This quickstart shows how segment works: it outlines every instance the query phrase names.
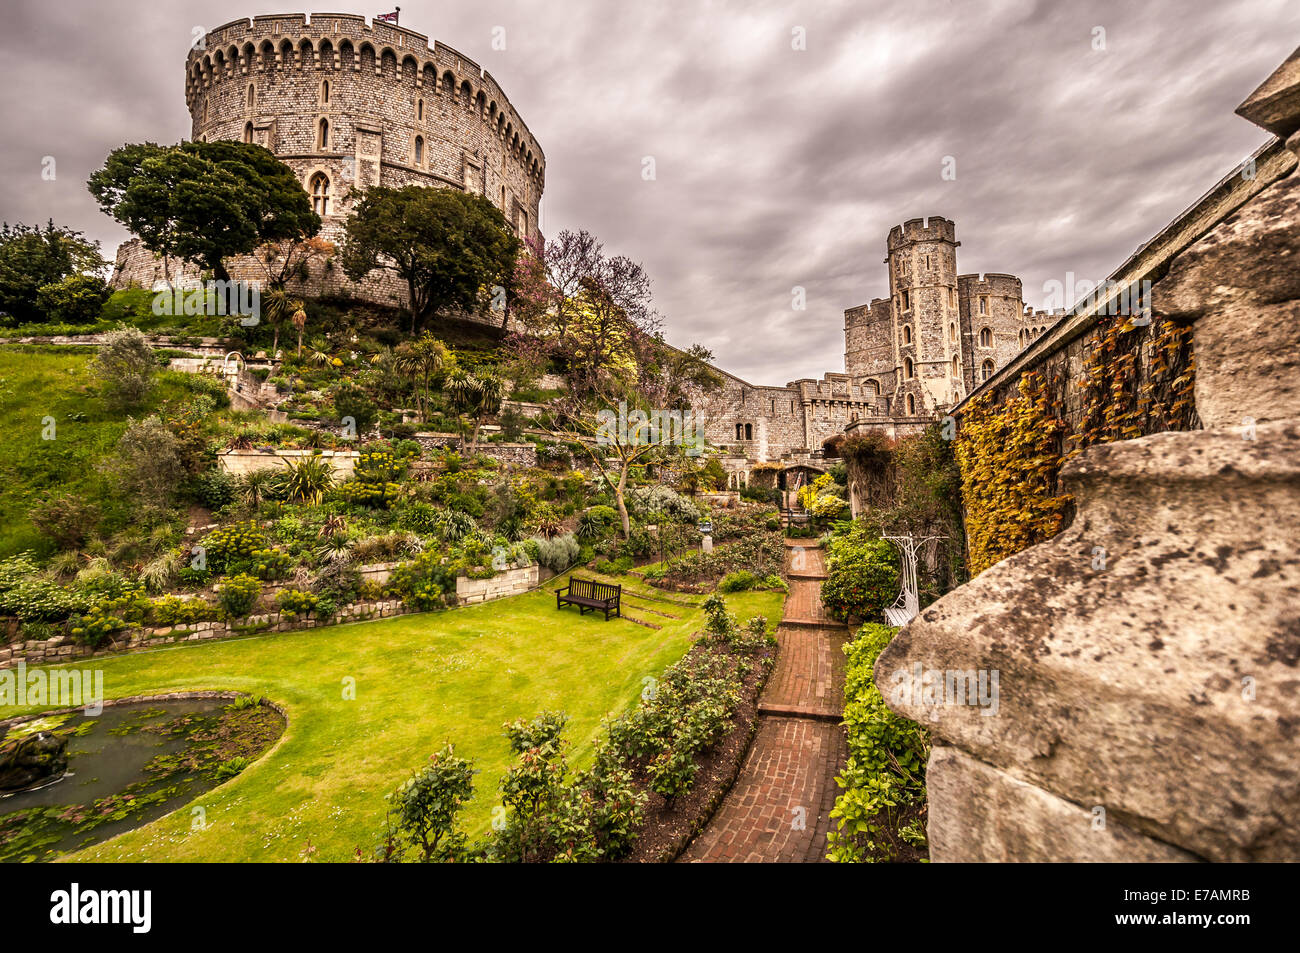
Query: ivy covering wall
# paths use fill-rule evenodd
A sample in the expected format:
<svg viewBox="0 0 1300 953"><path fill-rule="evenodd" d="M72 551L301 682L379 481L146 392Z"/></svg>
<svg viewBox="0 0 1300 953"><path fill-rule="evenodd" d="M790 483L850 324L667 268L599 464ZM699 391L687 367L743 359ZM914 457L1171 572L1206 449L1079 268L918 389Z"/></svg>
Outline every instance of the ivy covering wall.
<svg viewBox="0 0 1300 953"><path fill-rule="evenodd" d="M1171 430L1187 430L1199 427L1194 404L1195 368L1191 328L1163 318L1138 325L1128 316L1102 318L1094 332L1044 359L1039 368L1022 375L1010 394L989 393L972 401L961 418L956 449L961 470L970 574L974 574L1061 531L1070 513L1071 498L1059 490L1058 477L1062 464L1089 446ZM1071 357L1082 370L1069 374Z"/></svg>

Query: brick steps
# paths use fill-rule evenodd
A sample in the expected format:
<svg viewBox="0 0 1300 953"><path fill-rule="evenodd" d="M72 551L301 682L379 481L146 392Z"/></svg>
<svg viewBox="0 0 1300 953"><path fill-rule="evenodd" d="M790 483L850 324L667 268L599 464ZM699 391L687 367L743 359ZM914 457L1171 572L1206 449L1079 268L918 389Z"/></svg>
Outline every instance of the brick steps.
<svg viewBox="0 0 1300 953"><path fill-rule="evenodd" d="M843 713L837 710L794 705L785 705L760 703L758 710L759 715L795 718L802 718L839 724L842 720Z"/></svg>

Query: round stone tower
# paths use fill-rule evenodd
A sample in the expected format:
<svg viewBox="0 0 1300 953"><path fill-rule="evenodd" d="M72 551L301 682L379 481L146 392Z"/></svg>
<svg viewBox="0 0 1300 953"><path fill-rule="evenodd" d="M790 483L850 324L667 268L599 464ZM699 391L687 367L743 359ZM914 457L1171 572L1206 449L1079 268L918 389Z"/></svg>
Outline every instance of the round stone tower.
<svg viewBox="0 0 1300 953"><path fill-rule="evenodd" d="M484 195L498 207L521 238L540 240L539 211L545 180L545 154L493 77L467 57L412 30L347 14L284 14L237 20L208 31L186 55L185 95L192 122L193 141L235 140L262 144L295 172L323 222L320 238L339 243L354 192L374 185L450 187ZM316 261L291 283L301 294L339 294L396 306L404 305L407 289L389 275L375 274L358 283L350 282L332 261ZM119 247L112 283L118 287L197 278L198 270L188 266L165 275L161 261L132 239ZM264 280L268 271L250 255L226 260L231 275L238 280Z"/></svg>
<svg viewBox="0 0 1300 953"><path fill-rule="evenodd" d="M264 15L235 21L209 31L187 58L185 91L194 140L240 140L262 144L296 171L324 221L323 238L337 239L349 207L348 194L353 187L421 185L453 187L485 195L499 207L522 237L539 238L538 215L546 166L542 150L491 75L459 52L405 28L344 14Z"/></svg>
<svg viewBox="0 0 1300 953"><path fill-rule="evenodd" d="M927 219L912 219L890 230L887 241L889 279L892 308L895 376L894 412L906 416L931 416L936 410L954 405L961 392L965 354L959 327L959 307L957 286L955 223L934 215Z"/></svg>

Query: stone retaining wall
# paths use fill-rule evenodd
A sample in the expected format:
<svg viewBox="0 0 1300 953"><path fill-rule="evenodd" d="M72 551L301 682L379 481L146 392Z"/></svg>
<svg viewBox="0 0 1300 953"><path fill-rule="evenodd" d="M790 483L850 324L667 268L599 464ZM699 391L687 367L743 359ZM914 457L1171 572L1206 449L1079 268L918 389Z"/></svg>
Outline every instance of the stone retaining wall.
<svg viewBox="0 0 1300 953"><path fill-rule="evenodd" d="M208 621L164 627L128 629L121 632L105 647L94 649L77 643L69 636L60 636L44 641L29 640L0 648L0 669L15 666L22 660L29 666L62 663L82 658L112 655L184 642L212 640L242 635L291 631L407 614L409 610L398 599L348 605L330 619L319 619L313 612L302 615L274 612L258 613L233 622Z"/></svg>
<svg viewBox="0 0 1300 953"><path fill-rule="evenodd" d="M335 451L295 450L281 449L273 451L243 450L230 449L219 452L217 456L218 467L223 472L241 476L263 469L280 469L290 462L296 463L303 458L318 454L332 465L336 479L343 479L352 475L358 455L358 451Z"/></svg>

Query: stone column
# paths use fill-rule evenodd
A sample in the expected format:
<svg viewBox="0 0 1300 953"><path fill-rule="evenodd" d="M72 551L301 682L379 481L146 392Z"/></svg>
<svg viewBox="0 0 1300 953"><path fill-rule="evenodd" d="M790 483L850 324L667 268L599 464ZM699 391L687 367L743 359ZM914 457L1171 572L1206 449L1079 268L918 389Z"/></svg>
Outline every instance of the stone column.
<svg viewBox="0 0 1300 953"><path fill-rule="evenodd" d="M928 772L931 853L933 861L1128 860L1300 861L1300 266L1300 174L1299 169L1252 198L1177 257L1153 290L1156 312L1194 325L1197 408L1205 430L1162 434L1092 447L1062 470L1062 485L1076 498L1077 516L1059 536L1004 560L937 602L900 633L875 666L876 679L893 709L930 727L936 742ZM1293 152L1300 143L1300 54L1298 50L1237 112L1287 140ZM986 673L988 693L965 704L923 690L948 672Z"/></svg>

